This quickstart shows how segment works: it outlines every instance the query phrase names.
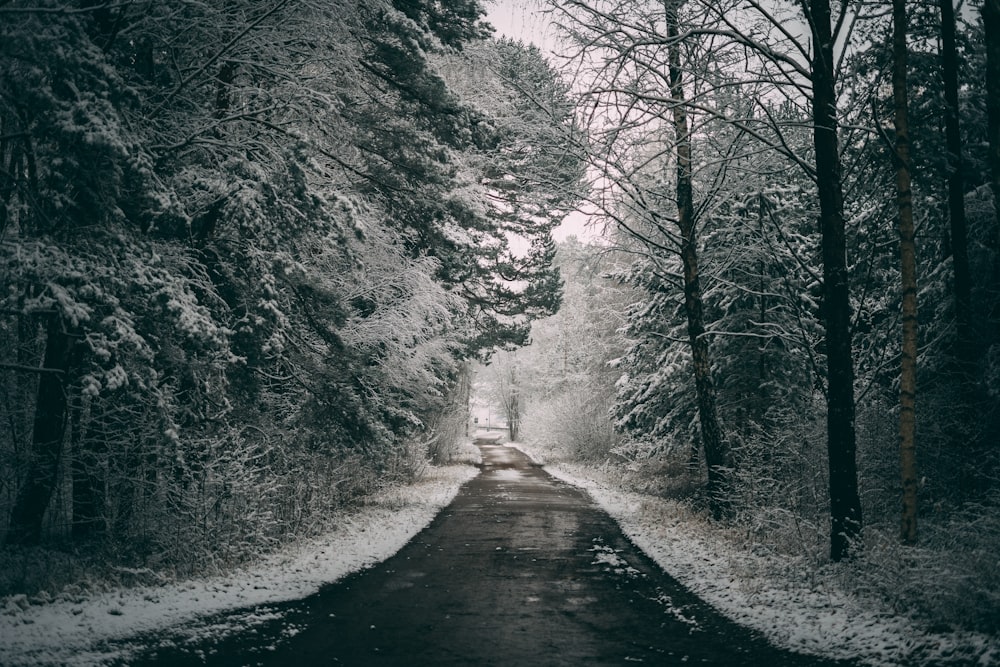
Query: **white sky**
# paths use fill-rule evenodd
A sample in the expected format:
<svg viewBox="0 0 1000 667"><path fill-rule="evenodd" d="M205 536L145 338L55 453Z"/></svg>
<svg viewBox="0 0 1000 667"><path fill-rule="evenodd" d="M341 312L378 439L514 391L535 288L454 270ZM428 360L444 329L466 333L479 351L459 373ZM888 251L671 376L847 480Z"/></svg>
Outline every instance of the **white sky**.
<svg viewBox="0 0 1000 667"><path fill-rule="evenodd" d="M487 10L487 21L497 29L497 34L533 43L545 51L551 51L555 42L548 18L543 9L544 4L543 0L494 0L486 2Z"/></svg>

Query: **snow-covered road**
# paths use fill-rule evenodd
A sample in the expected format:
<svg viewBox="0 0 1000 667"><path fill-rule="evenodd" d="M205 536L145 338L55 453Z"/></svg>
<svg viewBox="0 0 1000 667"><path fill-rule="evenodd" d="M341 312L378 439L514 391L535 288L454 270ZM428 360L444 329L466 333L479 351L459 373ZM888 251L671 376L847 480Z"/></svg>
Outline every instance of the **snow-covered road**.
<svg viewBox="0 0 1000 667"><path fill-rule="evenodd" d="M271 605L307 597L325 585L391 557L453 500L460 486L479 472L468 464L433 469L420 483L388 492L345 519L329 534L294 546L263 561L224 576L89 595L65 591L47 601L17 596L0 600L0 665L96 665L126 663L135 652L148 650L148 638L159 633L186 644L221 637L275 621ZM1000 638L966 633L933 633L871 601L844 595L828 579L799 577L784 563L763 555L736 550L717 527L708 527L681 504L623 491L605 482L597 470L558 463L545 469L562 480L584 488L615 519L631 540L670 574L727 617L757 631L781 647L836 659L847 658L871 665L1000 665ZM496 482L511 485L524 475L513 467L495 469ZM594 562L612 567L619 556L602 550L594 554ZM240 608L244 612L221 617Z"/></svg>
<svg viewBox="0 0 1000 667"><path fill-rule="evenodd" d="M550 477L514 448L483 442L483 473L469 482L431 524L391 558L300 601L215 616L210 627L241 627L250 612L269 619L220 641L214 631L193 642L162 633L148 637L148 649L135 656L135 665L213 666L342 664L391 667L544 665L609 667L635 662L654 665L705 664L733 667L826 667L850 665L775 647L758 634L725 618L660 569L624 536L615 522L580 489Z"/></svg>

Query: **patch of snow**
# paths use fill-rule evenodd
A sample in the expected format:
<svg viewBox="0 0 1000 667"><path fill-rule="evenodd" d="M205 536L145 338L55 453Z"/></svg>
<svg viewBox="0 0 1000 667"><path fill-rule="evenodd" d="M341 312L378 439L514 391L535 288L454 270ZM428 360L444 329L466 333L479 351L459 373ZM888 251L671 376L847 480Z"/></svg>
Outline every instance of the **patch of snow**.
<svg viewBox="0 0 1000 667"><path fill-rule="evenodd" d="M430 522L440 509L452 501L461 485L479 472L468 464L431 468L418 483L388 491L348 516L332 531L320 537L291 546L251 566L234 571L228 575L155 586L125 589L74 599L32 606L23 595L0 600L0 665L62 665L77 667L127 661L129 649L101 650L97 645L177 625L203 616L236 609L258 607L239 617L239 623L225 622L195 628L196 632L217 636L264 622L274 615L262 605L306 597L331 582L390 557Z"/></svg>
<svg viewBox="0 0 1000 667"><path fill-rule="evenodd" d="M519 471L515 469L499 469L490 472L489 474L493 477L503 481L516 481L523 478L523 474Z"/></svg>
<svg viewBox="0 0 1000 667"><path fill-rule="evenodd" d="M640 573L634 568L629 565L627 561L620 557L616 551L610 547L602 544L597 544L589 550L595 552L595 559L592 564L605 565L617 574L625 574L631 577L637 577Z"/></svg>
<svg viewBox="0 0 1000 667"><path fill-rule="evenodd" d="M675 619L690 626L692 631L700 629L700 626L696 619L687 616L684 612L684 607L679 607L675 605L671 597L665 593L661 592L657 600Z"/></svg>

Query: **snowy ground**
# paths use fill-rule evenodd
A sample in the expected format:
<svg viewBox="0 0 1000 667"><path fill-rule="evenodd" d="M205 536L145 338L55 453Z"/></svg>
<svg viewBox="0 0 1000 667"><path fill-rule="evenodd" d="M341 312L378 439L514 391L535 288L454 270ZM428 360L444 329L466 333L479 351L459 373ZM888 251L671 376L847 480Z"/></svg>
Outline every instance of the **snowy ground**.
<svg viewBox="0 0 1000 667"><path fill-rule="evenodd" d="M310 595L325 584L392 556L454 498L460 486L479 472L469 464L433 468L416 484L387 492L345 518L335 530L323 536L280 552L253 566L233 572L227 576L188 581L162 586L125 589L100 595L80 596L63 593L43 605L19 595L0 600L0 665L99 665L114 661L127 661L128 648L122 644L112 651L100 648L102 644L178 625L214 613L296 599ZM263 606L238 619L241 630L267 619L269 611ZM229 630L225 625L191 625L191 632L220 634Z"/></svg>
<svg viewBox="0 0 1000 667"><path fill-rule="evenodd" d="M799 651L836 658L859 659L870 665L1000 665L1000 638L968 633L935 634L871 601L838 591L835 577L797 567L786 560L750 553L680 504L616 489L597 470L564 463L545 466L551 474L588 490L597 503L609 512L632 540L668 572L730 618L761 631L776 644ZM388 492L343 520L335 531L277 554L260 563L224 576L154 587L131 588L99 595L79 596L64 592L45 604L18 596L0 600L0 665L99 665L114 661L127 661L127 644L117 643L113 651L101 648L102 644L188 623L200 617L224 611L258 606L236 621L242 629L268 618L267 604L305 597L330 582L389 557L428 523L435 514L453 498L461 484L477 474L472 466L435 468L417 484ZM221 634L231 629L226 626L192 623L190 632ZM540 462L540 456L524 445L515 445Z"/></svg>
<svg viewBox="0 0 1000 667"><path fill-rule="evenodd" d="M934 633L893 612L874 600L859 599L838 589L833 573L816 572L777 557L750 553L679 503L613 488L599 470L561 462L544 466L551 475L586 489L600 506L613 516L633 542L670 574L729 618L764 633L775 645L810 654L851 659L877 666L1000 665L1000 638L971 633ZM542 464L545 458L531 448L518 443L513 445Z"/></svg>

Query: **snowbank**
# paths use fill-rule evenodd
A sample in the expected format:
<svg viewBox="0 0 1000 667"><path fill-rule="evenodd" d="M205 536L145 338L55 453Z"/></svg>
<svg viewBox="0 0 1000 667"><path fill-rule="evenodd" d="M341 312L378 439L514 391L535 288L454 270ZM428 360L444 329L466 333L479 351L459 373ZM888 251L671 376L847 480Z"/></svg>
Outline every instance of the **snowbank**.
<svg viewBox="0 0 1000 667"><path fill-rule="evenodd" d="M49 604L31 605L23 595L0 600L0 664L10 667L17 665L98 665L128 659L124 647L111 652L94 648L102 643L172 626L208 614L301 598L316 592L323 585L390 557L430 522L435 515L455 497L460 486L479 472L468 464L431 468L423 479L412 485L388 491L344 518L336 529L321 537L295 545L259 563L224 576L154 587L135 588L86 597L62 596ZM266 614L250 614L240 619L241 626L265 619ZM212 632L225 632L226 627L214 626Z"/></svg>

